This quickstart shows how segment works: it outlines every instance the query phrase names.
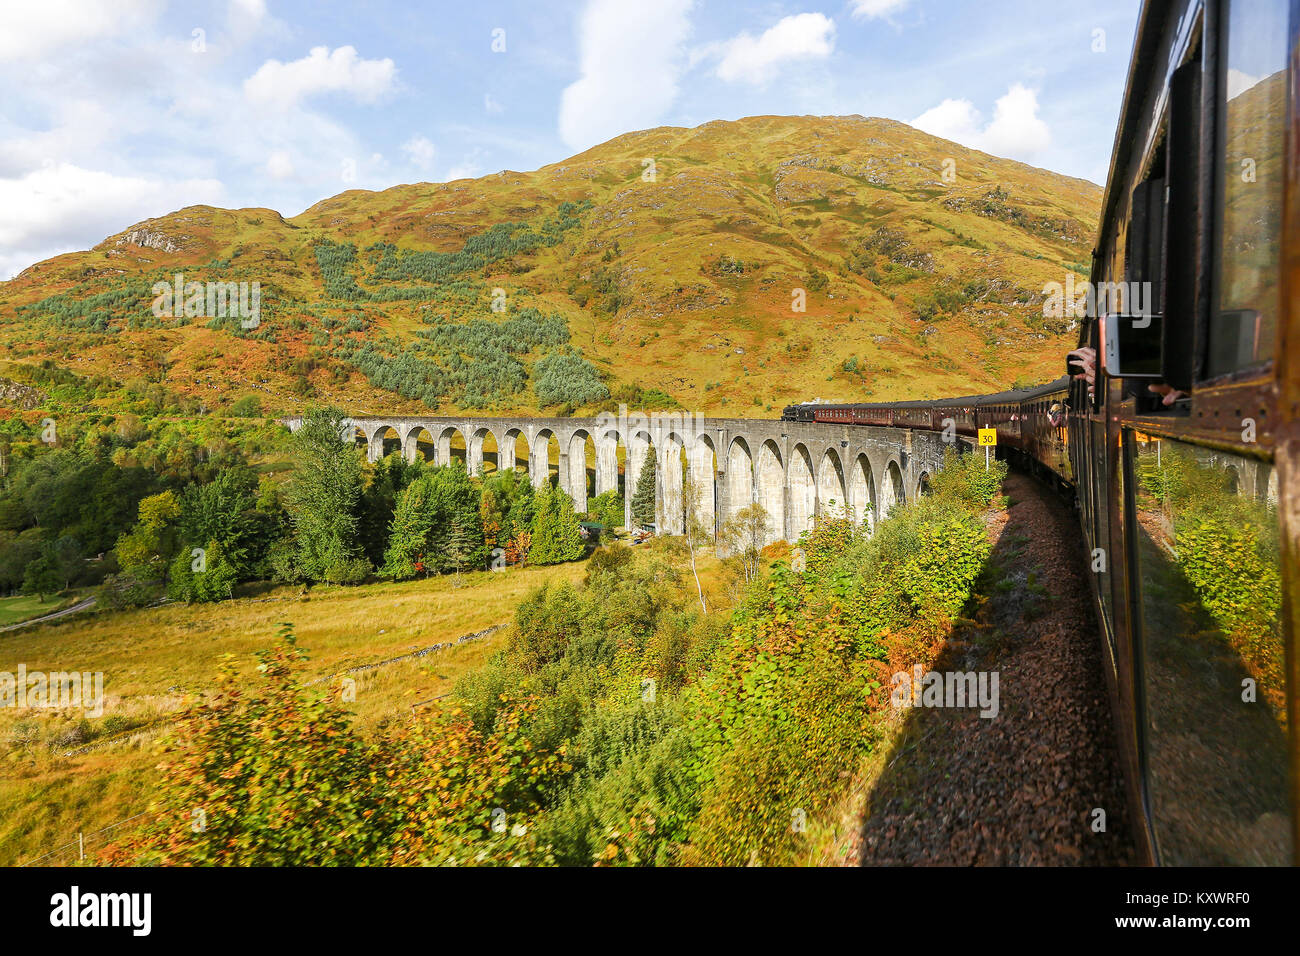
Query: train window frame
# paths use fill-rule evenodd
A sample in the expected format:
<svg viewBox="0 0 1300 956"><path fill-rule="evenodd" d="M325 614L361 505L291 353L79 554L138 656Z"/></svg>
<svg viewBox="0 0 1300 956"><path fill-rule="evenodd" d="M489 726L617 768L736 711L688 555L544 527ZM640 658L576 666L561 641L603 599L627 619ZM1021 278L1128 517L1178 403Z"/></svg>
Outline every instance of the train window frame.
<svg viewBox="0 0 1300 956"><path fill-rule="evenodd" d="M1277 294L1277 312L1273 324L1273 334L1266 358L1226 368L1217 368L1213 363L1216 344L1216 318L1242 309L1221 309L1224 257L1222 250L1225 232L1227 196L1227 105L1228 73L1234 69L1230 54L1231 33L1230 22L1238 4L1257 12L1259 0L1221 0L1215 5L1215 59L1211 82L1204 85L1210 88L1204 99L1213 115L1213 143L1208 244L1211 265L1204 340L1199 343L1197 387L1209 387L1257 378L1267 373L1278 354L1282 325L1280 313L1286 308L1280 287ZM1286 4L1289 12L1288 27L1282 32L1288 44L1293 33L1295 4L1286 0L1264 0L1270 3ZM1278 231L1278 258L1274 266L1279 277L1283 271L1284 243L1279 220ZM1290 86L1286 88L1287 104L1284 110L1283 159L1285 163L1287 127L1290 119ZM1283 57L1282 72L1289 73L1290 53ZM1280 208L1285 198L1280 187L1274 198ZM1257 350L1263 343L1257 341Z"/></svg>
<svg viewBox="0 0 1300 956"><path fill-rule="evenodd" d="M1191 455L1225 456L1245 463L1251 458L1237 450L1222 450L1200 442L1192 436L1163 431L1147 432L1140 422L1121 425L1121 451L1125 480L1122 506L1128 519L1122 531L1129 589L1127 601L1131 695L1134 719L1131 729L1137 763L1137 794L1141 802L1149 849L1154 865L1178 865L1192 861L1177 859L1179 830L1169 824L1173 819L1161 806L1177 789L1168 779L1161 781L1155 772L1157 759L1170 753L1171 729L1152 707L1151 686L1160 669L1150 665L1166 663L1170 658L1158 652L1152 638L1161 636L1162 616L1151 617L1148 602L1152 566L1143 552L1138 497L1140 484L1139 469L1145 457L1150 462L1150 443L1155 442L1158 462L1162 442L1166 461L1188 460ZM1294 737L1295 729L1280 725L1285 773L1294 771L1293 749L1288 739ZM1276 843L1288 857L1280 865L1297 865L1297 849L1292 838L1283 838ZM1279 638L1284 651L1290 640L1287 614L1278 611ZM1285 785L1279 786L1274 796L1278 805L1288 801ZM1147 450L1138 452L1137 434L1146 435ZM1283 674L1283 693L1288 700L1292 693ZM1214 865L1249 865L1243 859ZM1256 500L1266 502L1258 495L1259 476L1255 474ZM1237 495L1239 491L1224 489L1224 494ZM1205 714L1206 719L1214 720L1214 714ZM1287 814L1295 812L1288 803ZM1214 827L1201 827L1208 832Z"/></svg>
<svg viewBox="0 0 1300 956"><path fill-rule="evenodd" d="M1114 590L1114 550L1112 510L1119 503L1112 503L1110 494L1111 478L1121 463L1115 460L1110 439L1110 422L1105 414L1085 419L1088 436L1087 452L1090 464L1090 493L1092 497L1090 520L1091 529L1090 542L1092 578L1101 609L1102 629L1113 660L1118 658L1118 647L1114 616L1115 601ZM1109 383L1105 378L1098 380L1096 392L1109 392ZM1096 564L1096 553L1100 549L1102 556L1100 567Z"/></svg>
<svg viewBox="0 0 1300 956"><path fill-rule="evenodd" d="M1163 288L1166 271L1166 147L1163 138L1152 157L1147 177L1134 186L1130 198L1130 213L1124 249L1126 279L1130 289L1136 284L1147 284L1150 293L1139 297L1143 307L1154 313L1160 313L1159 303L1163 302ZM1135 312L1138 303L1125 301L1121 308L1119 303L1108 303L1107 311Z"/></svg>
<svg viewBox="0 0 1300 956"><path fill-rule="evenodd" d="M1142 824L1147 830L1146 837L1155 863L1159 866L1159 851L1155 833L1151 825L1153 809L1149 783L1149 721L1144 654L1145 626L1141 604L1143 596L1137 534L1134 530L1138 519L1136 494L1137 480L1136 464L1137 458L1135 430L1129 426L1121 429L1121 467L1124 478L1124 499L1120 504L1124 519L1123 530L1127 585L1128 645L1127 661L1135 719L1133 725L1138 794L1144 817ZM1112 652L1112 666L1119 667L1118 652Z"/></svg>
<svg viewBox="0 0 1300 956"><path fill-rule="evenodd" d="M1210 173L1214 165L1214 143L1207 144L1204 136L1207 92L1204 32L1203 10L1194 28L1198 34L1185 61L1169 77L1165 164L1166 197L1163 287L1160 300L1166 316L1162 332L1162 370L1164 382L1181 391L1190 392L1203 364L1210 297L1208 257L1213 240L1202 231L1204 192L1214 193ZM1159 401L1147 403L1160 411Z"/></svg>

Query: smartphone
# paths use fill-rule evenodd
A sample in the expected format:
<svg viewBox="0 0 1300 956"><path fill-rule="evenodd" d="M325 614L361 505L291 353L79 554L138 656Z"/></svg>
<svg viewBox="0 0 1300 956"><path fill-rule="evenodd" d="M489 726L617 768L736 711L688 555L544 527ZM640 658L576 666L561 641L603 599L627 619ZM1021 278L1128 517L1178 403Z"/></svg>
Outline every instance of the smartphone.
<svg viewBox="0 0 1300 956"><path fill-rule="evenodd" d="M1159 379L1163 377L1162 364L1163 314L1134 315L1113 313L1101 316L1102 367L1109 376L1122 378Z"/></svg>

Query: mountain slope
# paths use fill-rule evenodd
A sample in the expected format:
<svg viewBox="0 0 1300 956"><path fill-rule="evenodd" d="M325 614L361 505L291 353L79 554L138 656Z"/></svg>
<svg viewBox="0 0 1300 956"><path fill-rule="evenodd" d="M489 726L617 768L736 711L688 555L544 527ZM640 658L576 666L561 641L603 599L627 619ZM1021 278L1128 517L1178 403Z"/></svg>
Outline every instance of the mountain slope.
<svg viewBox="0 0 1300 956"><path fill-rule="evenodd" d="M790 401L883 399L976 391L1054 377L1072 338L1064 322L1042 318L1042 284L1085 270L1102 192L1098 186L973 151L893 121L855 117L758 117L628 134L534 173L506 171L479 179L340 193L288 220L270 209L189 208L135 225L89 250L40 262L0 287L0 344L11 361L0 374L20 381L23 367L47 359L83 378L164 390L187 408L223 409L242 396L257 395L266 411L290 411L312 401L335 401L357 411L578 411L621 400L732 415L769 414ZM151 286L180 272L188 281L260 282L261 324L250 331L231 318L153 316Z"/></svg>

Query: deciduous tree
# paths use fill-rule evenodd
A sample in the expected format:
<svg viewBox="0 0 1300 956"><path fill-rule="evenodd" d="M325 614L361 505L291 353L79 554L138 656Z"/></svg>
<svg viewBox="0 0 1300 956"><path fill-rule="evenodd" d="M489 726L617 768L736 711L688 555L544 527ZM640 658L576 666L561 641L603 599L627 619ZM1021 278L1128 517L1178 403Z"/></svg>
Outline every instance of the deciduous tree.
<svg viewBox="0 0 1300 956"><path fill-rule="evenodd" d="M727 551L740 565L747 582L755 580L761 568L761 553L771 529L771 519L765 508L757 501L738 511L725 522L719 536L724 543Z"/></svg>

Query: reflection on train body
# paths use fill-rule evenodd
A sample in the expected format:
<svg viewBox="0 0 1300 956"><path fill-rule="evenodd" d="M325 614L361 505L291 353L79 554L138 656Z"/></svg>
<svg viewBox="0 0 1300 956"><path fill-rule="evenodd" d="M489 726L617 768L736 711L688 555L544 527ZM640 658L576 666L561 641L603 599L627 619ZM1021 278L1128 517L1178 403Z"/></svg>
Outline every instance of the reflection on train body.
<svg viewBox="0 0 1300 956"><path fill-rule="evenodd" d="M1143 758L1156 846L1165 864L1282 865L1290 862L1287 772L1284 651L1280 624L1281 588L1276 507L1268 498L1268 465L1172 440L1152 440L1138 432L1126 433L1126 481L1135 482L1137 525L1135 535L1141 642L1138 649L1145 723Z"/></svg>

